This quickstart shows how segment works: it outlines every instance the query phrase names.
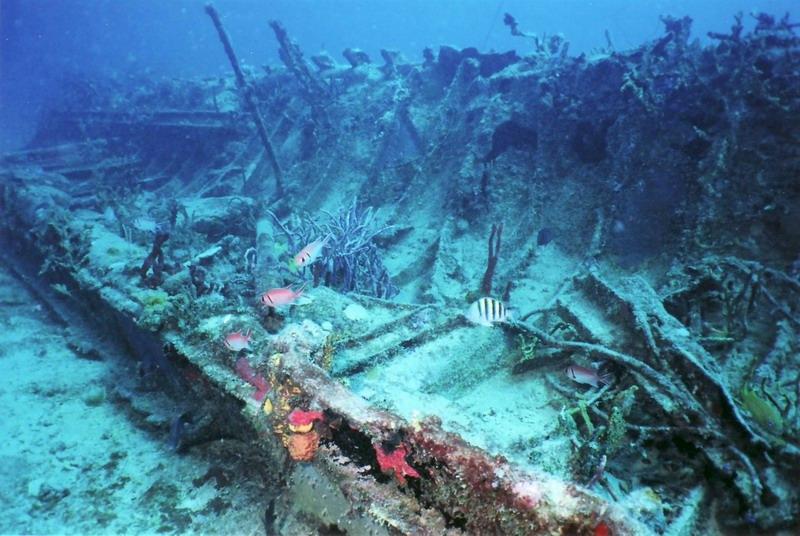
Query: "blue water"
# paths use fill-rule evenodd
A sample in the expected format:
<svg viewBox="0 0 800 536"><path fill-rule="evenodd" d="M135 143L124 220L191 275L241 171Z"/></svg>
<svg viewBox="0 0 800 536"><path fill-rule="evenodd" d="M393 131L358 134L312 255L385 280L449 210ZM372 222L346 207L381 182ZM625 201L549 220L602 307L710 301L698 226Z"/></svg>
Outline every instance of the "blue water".
<svg viewBox="0 0 800 536"><path fill-rule="evenodd" d="M422 48L444 44L488 50L505 51L523 46L502 24L504 12L514 14L524 31L562 35L570 41L572 55L605 46L604 30L608 30L616 49L627 49L660 35L663 27L658 15L690 16L694 20L693 35L704 41L707 31L728 31L734 13L762 11L779 15L790 10L797 3L790 0L682 0L643 2L632 0L581 1L487 0L361 0L287 1L223 0L216 3L242 62L255 66L278 62L275 42L267 20L279 19L308 55L325 49L335 56L348 47L362 48L377 60L380 47L399 50L410 60L420 60ZM124 78L127 73L143 73L153 77L215 76L228 73L229 66L199 1L3 0L0 4L0 151L22 147L31 135L37 115L58 93L63 73L78 73L87 77L100 74ZM744 17L747 28L754 26L750 17Z"/></svg>

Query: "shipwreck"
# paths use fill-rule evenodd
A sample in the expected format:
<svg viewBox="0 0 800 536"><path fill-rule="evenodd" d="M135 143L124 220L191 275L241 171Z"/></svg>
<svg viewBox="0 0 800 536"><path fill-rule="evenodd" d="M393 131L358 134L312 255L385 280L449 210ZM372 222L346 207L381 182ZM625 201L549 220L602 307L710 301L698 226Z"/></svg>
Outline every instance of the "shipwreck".
<svg viewBox="0 0 800 536"><path fill-rule="evenodd" d="M631 50L606 49L570 56L565 39L524 33L511 15L505 21L520 41L519 52L498 53L441 46L415 64L386 49L377 60L356 49L308 57L280 22L271 22L283 65L243 66L217 12L206 8L233 68L231 78L126 82L73 79L44 116L28 149L0 157L0 206L3 258L64 323L78 315L127 348L139 371L119 381L117 397L180 450L221 439L267 475L263 524L268 534L691 534L738 529L761 532L796 529L800 511L800 339L800 180L800 41L790 20L758 15L754 31L744 33L739 15L728 34L714 34L706 46L690 39L690 19L664 18L664 36ZM488 295L515 309L512 320L484 328L463 317L471 302ZM593 386L577 383L562 372L571 366L590 371L599 362L608 379ZM304 247L322 239L308 265L294 258ZM284 289L292 299L277 306L269 289Z"/></svg>

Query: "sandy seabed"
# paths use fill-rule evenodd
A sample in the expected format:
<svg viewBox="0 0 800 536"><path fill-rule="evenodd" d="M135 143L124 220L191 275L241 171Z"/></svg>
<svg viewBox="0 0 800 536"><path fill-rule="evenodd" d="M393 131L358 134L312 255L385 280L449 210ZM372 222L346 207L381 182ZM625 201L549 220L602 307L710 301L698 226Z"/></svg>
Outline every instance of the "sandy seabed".
<svg viewBox="0 0 800 536"><path fill-rule="evenodd" d="M155 533L264 534L260 518L264 508L257 484L235 476L244 468L212 458L210 448L197 447L186 454L175 453L168 444L168 438L138 428L123 407L113 402L111 385L121 366L131 366L124 356L100 356L100 360L81 359L70 347L66 330L49 322L45 309L7 272L0 268L0 406L3 410L0 432L0 534L151 534Z"/></svg>

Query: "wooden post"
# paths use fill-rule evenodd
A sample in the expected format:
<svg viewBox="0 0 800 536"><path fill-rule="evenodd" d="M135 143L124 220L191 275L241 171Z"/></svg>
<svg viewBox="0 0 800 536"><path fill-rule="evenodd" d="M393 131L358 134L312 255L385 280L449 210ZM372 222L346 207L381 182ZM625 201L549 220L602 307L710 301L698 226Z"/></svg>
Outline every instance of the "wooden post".
<svg viewBox="0 0 800 536"><path fill-rule="evenodd" d="M242 93L245 105L252 116L257 130L273 169L276 180L276 194L280 197L283 193L283 181L282 172L275 153L269 139L263 119L259 111L252 87L247 82L242 71L229 38L213 5L209 3L205 5L205 10L213 22L235 75L237 86Z"/></svg>

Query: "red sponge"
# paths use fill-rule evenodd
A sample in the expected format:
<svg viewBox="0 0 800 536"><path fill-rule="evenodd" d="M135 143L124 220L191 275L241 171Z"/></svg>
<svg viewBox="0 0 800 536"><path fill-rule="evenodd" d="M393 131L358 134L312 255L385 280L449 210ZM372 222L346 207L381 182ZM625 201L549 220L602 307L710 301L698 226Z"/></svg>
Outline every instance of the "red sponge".
<svg viewBox="0 0 800 536"><path fill-rule="evenodd" d="M256 388L256 391L252 394L252 398L258 401L262 401L265 397L269 389L269 386L265 378L259 374L257 375L245 357L240 357L236 363L236 371L240 378Z"/></svg>
<svg viewBox="0 0 800 536"><path fill-rule="evenodd" d="M406 484L405 476L419 478L420 474L412 467L407 463L405 458L408 453L405 445L400 445L394 449L391 453L386 453L381 445L377 444L373 444L381 471L386 472L392 471L400 484Z"/></svg>

